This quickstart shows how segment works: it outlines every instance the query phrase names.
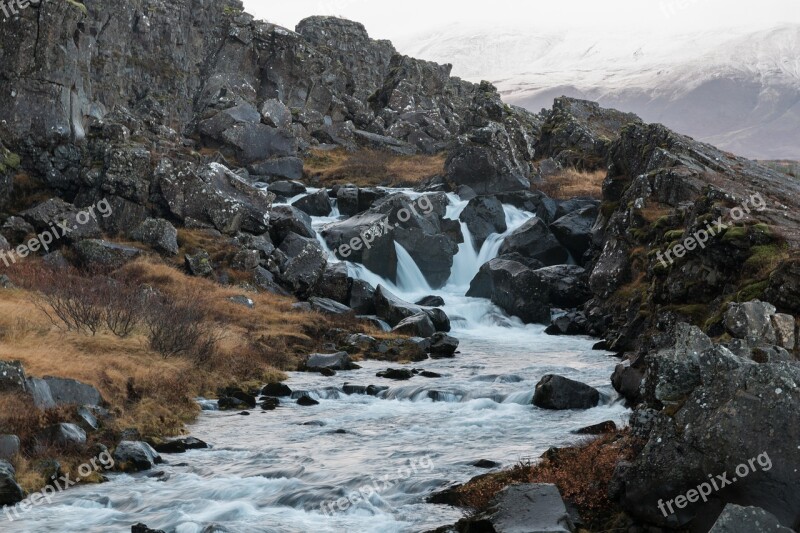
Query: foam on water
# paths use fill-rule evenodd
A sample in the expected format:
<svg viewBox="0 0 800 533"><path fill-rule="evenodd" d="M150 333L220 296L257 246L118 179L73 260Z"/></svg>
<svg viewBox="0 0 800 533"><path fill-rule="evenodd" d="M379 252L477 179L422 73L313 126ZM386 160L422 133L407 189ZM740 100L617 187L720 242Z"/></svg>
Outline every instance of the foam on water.
<svg viewBox="0 0 800 533"><path fill-rule="evenodd" d="M455 522L463 515L459 509L423 503L428 494L453 482L462 482L483 472L470 464L484 458L509 466L524 458L535 458L550 447L574 441L573 430L609 419L621 424L627 412L608 383L616 360L592 349L592 338L546 336L542 325L528 325L506 315L489 301L463 296L481 265L496 256L504 238L534 215L504 205L509 230L490 237L478 252L467 229L462 223L463 238L448 285L433 291L407 251L397 244L398 268L396 285L357 264L347 262L348 273L375 286L380 284L408 302L429 294L441 295L460 345L456 358L426 361L413 365L443 375L433 380L418 376L402 383L375 377L389 363L363 360L361 369L337 373L334 377L292 372L288 384L298 396L305 393L321 402L315 407L300 407L292 399L282 399L280 409L244 417L231 412L205 411L190 429L193 435L214 445L213 449L166 457L170 464L160 466L163 477L112 475L109 483L99 486L83 486L55 496L53 504L36 507L19 521L3 523L3 532L49 531L94 533L129 530L132 523L143 522L154 528L183 533L222 531L233 533L380 532L416 532ZM537 381L547 373L557 373L597 387L606 399L599 407L581 411L546 411L530 405ZM338 500L388 477L392 482L374 494L327 516L320 506ZM389 386L380 396L348 395L341 390L344 384ZM457 219L467 202L449 194L448 218ZM313 217L315 229L338 219L336 211L329 217ZM427 457L433 467L410 470L409 463ZM337 261L321 238L320 245ZM397 475L405 467L411 475Z"/></svg>

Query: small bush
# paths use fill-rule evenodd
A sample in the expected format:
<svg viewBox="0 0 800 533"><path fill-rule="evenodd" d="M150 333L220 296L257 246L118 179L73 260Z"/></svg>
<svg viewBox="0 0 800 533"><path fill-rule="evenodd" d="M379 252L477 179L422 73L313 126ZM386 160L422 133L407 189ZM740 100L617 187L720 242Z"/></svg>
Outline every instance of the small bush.
<svg viewBox="0 0 800 533"><path fill-rule="evenodd" d="M207 359L216 348L219 336L207 323L211 312L207 303L197 293L174 299L160 295L151 296L148 301L145 321L148 334L150 348L166 358L181 355L189 356L199 361Z"/></svg>

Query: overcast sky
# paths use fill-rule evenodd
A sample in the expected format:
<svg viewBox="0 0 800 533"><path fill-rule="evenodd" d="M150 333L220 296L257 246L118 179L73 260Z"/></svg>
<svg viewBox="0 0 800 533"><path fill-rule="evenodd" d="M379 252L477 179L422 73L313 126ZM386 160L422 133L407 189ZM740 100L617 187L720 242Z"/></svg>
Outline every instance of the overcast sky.
<svg viewBox="0 0 800 533"><path fill-rule="evenodd" d="M399 2L388 2L380 0L243 0L247 11L259 18L293 29L299 20L312 15L337 15L364 23L372 37L400 40L410 35L455 23L485 27L520 26L557 30L561 28L588 27L610 31L623 32L635 29L680 34L688 31L732 27L751 27L756 30L787 22L800 23L800 0L760 0L756 2L742 2L738 0L460 0L406 0Z"/></svg>

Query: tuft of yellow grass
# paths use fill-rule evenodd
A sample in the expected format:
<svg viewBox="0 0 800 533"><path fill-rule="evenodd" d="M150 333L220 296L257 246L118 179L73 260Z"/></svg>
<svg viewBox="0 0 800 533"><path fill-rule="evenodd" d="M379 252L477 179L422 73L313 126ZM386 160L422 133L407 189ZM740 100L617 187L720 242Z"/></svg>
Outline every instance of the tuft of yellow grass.
<svg viewBox="0 0 800 533"><path fill-rule="evenodd" d="M319 177L322 186L331 186L337 184L353 184L359 186L387 186L400 187L417 185L424 180L443 173L446 154L406 156L378 150L364 149L351 153L343 149L337 149L332 151L312 150L310 156L305 161L304 170L307 175Z"/></svg>
<svg viewBox="0 0 800 533"><path fill-rule="evenodd" d="M588 197L600 200L602 197L602 185L607 174L606 170L588 171L583 171L572 168L562 169L559 173L544 178L544 183L536 184L532 185L534 189L543 192L552 198L564 200L577 197Z"/></svg>

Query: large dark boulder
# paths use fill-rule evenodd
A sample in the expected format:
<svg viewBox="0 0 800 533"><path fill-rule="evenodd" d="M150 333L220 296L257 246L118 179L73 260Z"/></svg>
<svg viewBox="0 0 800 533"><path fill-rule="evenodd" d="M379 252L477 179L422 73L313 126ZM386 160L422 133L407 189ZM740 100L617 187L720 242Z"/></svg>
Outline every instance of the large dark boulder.
<svg viewBox="0 0 800 533"><path fill-rule="evenodd" d="M446 163L446 176L454 184L468 186L478 194L492 194L529 189L530 182L524 169L520 167L519 163L507 154L488 146L473 144L467 144L458 148L450 154Z"/></svg>
<svg viewBox="0 0 800 533"><path fill-rule="evenodd" d="M506 231L507 227L504 209L501 202L496 197L488 196L478 196L469 201L469 202L460 215L459 219L466 224L473 238L475 249L479 251L487 237L494 233L502 233Z"/></svg>
<svg viewBox="0 0 800 533"><path fill-rule="evenodd" d="M426 350L432 358L446 358L453 357L459 345L459 340L442 332L437 332L430 337Z"/></svg>
<svg viewBox="0 0 800 533"><path fill-rule="evenodd" d="M280 205L273 208L270 213L269 218L270 224L269 233L272 241L280 245L289 233L294 233L302 237L311 238L315 238L316 234L313 230L311 218L307 214L293 206Z"/></svg>
<svg viewBox="0 0 800 533"><path fill-rule="evenodd" d="M76 380L46 376L43 379L50 391L51 396L57 405L99 406L103 404L103 400L99 391L94 387L90 385L82 383Z"/></svg>
<svg viewBox="0 0 800 533"><path fill-rule="evenodd" d="M18 393L25 392L27 388L26 383L26 376L23 368L21 362L17 361L0 361L0 393Z"/></svg>
<svg viewBox="0 0 800 533"><path fill-rule="evenodd" d="M124 440L119 443L114 452L113 456L115 463L115 468L122 472L138 472L152 469L155 465L163 463L163 461L159 454L146 442Z"/></svg>
<svg viewBox="0 0 800 533"><path fill-rule="evenodd" d="M352 360L347 352L339 352L332 354L310 354L305 361L304 366L307 370L313 371L317 371L321 369L340 370L349 370L353 368Z"/></svg>
<svg viewBox="0 0 800 533"><path fill-rule="evenodd" d="M179 250L177 237L178 235L176 228L169 222L163 219L158 219L148 218L132 232L131 237L136 240L152 247L159 252L171 255L177 255Z"/></svg>
<svg viewBox="0 0 800 533"><path fill-rule="evenodd" d="M297 180L303 178L303 161L296 157L277 157L267 160L252 164L248 168L249 172L256 176L266 176L270 178L281 178L289 180ZM270 188L272 192L280 193L274 191Z"/></svg>
<svg viewBox="0 0 800 533"><path fill-rule="evenodd" d="M555 410L578 409L588 409L598 405L600 398L599 392L594 388L579 382L557 375L546 375L537 384L533 400L533 404L541 408Z"/></svg>
<svg viewBox="0 0 800 533"><path fill-rule="evenodd" d="M564 247L568 249L575 261L582 264L584 256L591 246L592 242L592 228L596 221L599 211L596 206L590 206L568 214L560 218L550 225L550 230Z"/></svg>
<svg viewBox="0 0 800 533"><path fill-rule="evenodd" d="M103 240L93 239L87 239L75 243L73 247L81 264L88 268L101 268L116 269L137 258L142 254L142 250L131 246L123 245Z"/></svg>
<svg viewBox="0 0 800 533"><path fill-rule="evenodd" d="M174 165L170 160L163 160L156 171L160 190L172 214L182 221L192 220L211 225L219 231L229 235L234 235L240 231L245 231L255 234L262 234L270 228L270 211L275 195L255 186L223 165L214 163L199 167Z"/></svg>
<svg viewBox="0 0 800 533"><path fill-rule="evenodd" d="M405 301L393 294L380 284L375 292L375 306L377 315L394 327L401 323L405 319L424 312L431 320L436 330L446 332L450 330L450 324L449 319L442 309L423 307Z"/></svg>
<svg viewBox="0 0 800 533"><path fill-rule="evenodd" d="M0 460L0 506L13 505L23 500L25 493L18 484L15 477L16 473L12 465L4 460Z"/></svg>
<svg viewBox="0 0 800 533"><path fill-rule="evenodd" d="M536 323L549 324L551 319L550 296L550 288L533 270L520 263L499 259L495 259L483 265L471 283L467 296L485 298L489 299L509 314L516 316L527 323Z"/></svg>
<svg viewBox="0 0 800 533"><path fill-rule="evenodd" d="M724 347L711 345L707 337L687 327L674 348L666 349L648 361L645 382L645 403L636 412L649 416L632 416L632 430L646 439L646 444L631 461L615 473L613 497L620 501L623 509L637 519L664 527L679 528L691 523L708 528L724 503L759 507L772 514L785 526L797 524L800 519L800 501L795 470L800 469L800 429L792 422L800 416L800 367L792 363L758 363L737 356ZM709 481L709 474L725 473L738 479L733 485L714 493L714 498L681 508L666 517L659 509L657 502L670 500ZM741 465L746 465L749 471L745 474Z"/></svg>
<svg viewBox="0 0 800 533"><path fill-rule="evenodd" d="M566 264L569 258L569 253L556 238L552 233L545 222L537 218L533 218L524 224L505 239L500 249L499 254L519 253L523 256L539 260L547 266Z"/></svg>
<svg viewBox="0 0 800 533"><path fill-rule="evenodd" d="M332 207L329 195L327 189L323 188L316 192L308 195L294 202L292 205L311 216L327 216L332 212Z"/></svg>
<svg viewBox="0 0 800 533"><path fill-rule="evenodd" d="M417 337L431 337L436 331L435 327L429 315L424 312L413 315L402 320L391 330L396 333Z"/></svg>
<svg viewBox="0 0 800 533"><path fill-rule="evenodd" d="M289 233L278 248L288 257L280 272L279 279L296 294L303 297L313 294L317 286L322 280L327 264L327 257L316 240L303 237L294 233Z"/></svg>
<svg viewBox="0 0 800 533"><path fill-rule="evenodd" d="M393 281L396 277L397 261L393 232L388 227L388 216L382 213L366 212L343 221L327 225L322 229L321 234L330 248L339 259L361 263L374 273Z"/></svg>
<svg viewBox="0 0 800 533"><path fill-rule="evenodd" d="M758 531L777 533L793 533L792 529L782 526L775 516L758 507L745 507L731 503L726 505L723 511L717 519L709 533L750 533Z"/></svg>
<svg viewBox="0 0 800 533"><path fill-rule="evenodd" d="M49 426L41 431L37 437L38 441L44 443L58 447L73 447L85 444L87 439L86 432L75 424L67 423L60 423Z"/></svg>
<svg viewBox="0 0 800 533"><path fill-rule="evenodd" d="M558 488L552 484L515 484L502 489L493 499L487 511L461 520L446 530L461 533L486 532L503 533L573 533L575 527ZM447 492L437 494L441 499Z"/></svg>
<svg viewBox="0 0 800 533"><path fill-rule="evenodd" d="M556 265L535 270L534 273L541 283L549 288L549 293L548 303L554 306L566 309L580 307L592 297L588 285L588 273L581 267L573 265Z"/></svg>

